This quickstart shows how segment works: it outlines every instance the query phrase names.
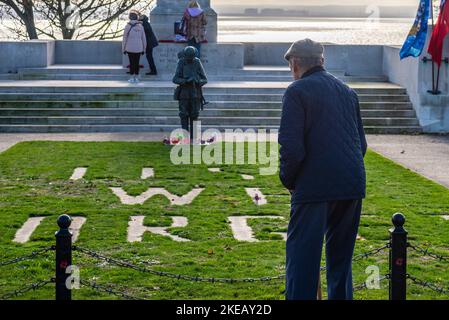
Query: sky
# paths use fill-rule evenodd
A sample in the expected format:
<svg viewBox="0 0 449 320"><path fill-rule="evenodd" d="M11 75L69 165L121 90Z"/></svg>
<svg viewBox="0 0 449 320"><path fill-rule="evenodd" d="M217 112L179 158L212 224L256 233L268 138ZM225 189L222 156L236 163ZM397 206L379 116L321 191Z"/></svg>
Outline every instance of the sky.
<svg viewBox="0 0 449 320"><path fill-rule="evenodd" d="M396 6L403 5L418 5L419 0L211 0L212 4L216 3L222 5L226 4L231 5L247 5L262 4L266 5L271 4L276 4L280 5L284 4L297 5L336 5L340 4L351 5L392 5Z"/></svg>

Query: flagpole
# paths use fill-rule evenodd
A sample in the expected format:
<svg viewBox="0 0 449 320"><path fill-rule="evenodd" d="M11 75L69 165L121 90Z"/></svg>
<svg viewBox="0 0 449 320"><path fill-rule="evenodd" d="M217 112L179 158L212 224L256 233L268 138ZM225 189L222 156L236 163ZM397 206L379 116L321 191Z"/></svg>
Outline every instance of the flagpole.
<svg viewBox="0 0 449 320"><path fill-rule="evenodd" d="M433 59L431 59L432 67L432 91L427 91L433 94L436 94L435 83L435 68ZM433 0L430 0L430 11L432 26L432 32L433 34L434 26L434 21L433 4Z"/></svg>
<svg viewBox="0 0 449 320"><path fill-rule="evenodd" d="M435 93L437 95L441 93L439 90L439 85L440 73L441 63L438 67L437 74L436 86Z"/></svg>
<svg viewBox="0 0 449 320"><path fill-rule="evenodd" d="M439 90L439 86L440 70L442 61L440 61L438 65L437 75L436 86L434 94L437 95L441 93ZM440 11L439 13L441 16L443 8L443 7L440 7ZM445 2L444 6L447 4ZM433 29L432 30L433 32Z"/></svg>

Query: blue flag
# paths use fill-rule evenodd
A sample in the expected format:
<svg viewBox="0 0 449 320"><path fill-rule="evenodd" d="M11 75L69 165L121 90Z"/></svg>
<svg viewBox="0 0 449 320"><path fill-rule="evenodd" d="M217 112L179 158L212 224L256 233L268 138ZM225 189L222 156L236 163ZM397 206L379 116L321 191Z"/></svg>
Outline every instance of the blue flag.
<svg viewBox="0 0 449 320"><path fill-rule="evenodd" d="M430 14L430 0L420 0L420 3L416 17L413 25L400 52L400 56L401 60L404 58L411 56L416 57L420 56L424 48L426 41L428 26L428 21Z"/></svg>

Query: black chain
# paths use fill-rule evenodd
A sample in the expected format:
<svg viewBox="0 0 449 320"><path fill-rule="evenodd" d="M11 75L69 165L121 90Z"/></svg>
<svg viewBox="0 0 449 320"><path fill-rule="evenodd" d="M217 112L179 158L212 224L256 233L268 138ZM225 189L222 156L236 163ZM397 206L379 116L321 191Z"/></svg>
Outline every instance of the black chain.
<svg viewBox="0 0 449 320"><path fill-rule="evenodd" d="M130 295L122 291L119 291L110 287L98 284L94 282L90 282L80 279L80 284L84 286L89 287L97 291L107 293L123 298L127 300L146 300L146 299L133 296Z"/></svg>
<svg viewBox="0 0 449 320"><path fill-rule="evenodd" d="M449 294L449 289L444 288L439 286L434 283L433 283L419 279L409 274L407 274L407 278L412 282L415 284L420 286L442 294Z"/></svg>
<svg viewBox="0 0 449 320"><path fill-rule="evenodd" d="M449 262L449 257L447 256L440 255L435 253L429 252L429 248L425 248L414 245L410 243L408 243L408 247L424 256L430 257L441 261Z"/></svg>
<svg viewBox="0 0 449 320"><path fill-rule="evenodd" d="M167 277L175 279L199 282L209 282L213 283L216 282L225 283L248 282L262 282L285 279L285 274L274 276L268 276L256 278L223 278L191 276L186 275L154 270L139 266L127 261L125 261L106 256L102 254L89 249L76 246L74 246L73 249L90 256L94 258L100 259L114 265L130 268L142 272L153 274L158 276ZM358 255L353 258L353 261L357 261L377 254L390 247L391 245L387 244L383 246ZM327 268L324 266L319 269L324 272ZM142 262L143 264L147 264L146 262Z"/></svg>
<svg viewBox="0 0 449 320"><path fill-rule="evenodd" d="M54 278L47 280L43 280L38 282L27 285L13 291L7 293L1 296L0 295L0 300L6 300L19 296L32 290L36 290L48 284L56 282Z"/></svg>
<svg viewBox="0 0 449 320"><path fill-rule="evenodd" d="M359 254L353 257L352 261L355 262L378 254L386 249L390 248L390 244L388 243L378 248L376 248L361 254Z"/></svg>
<svg viewBox="0 0 449 320"><path fill-rule="evenodd" d="M130 262L108 257L104 255L89 249L83 248L77 246L72 249L80 252L92 257L102 260L114 265L122 267L130 268L140 272L144 272L163 277L167 277L179 280L183 280L199 282L208 282L213 283L217 282L224 283L251 282L256 282L258 281L263 282L275 280L286 279L284 274L276 276L270 276L255 278L224 278L206 277L192 276L167 272L153 270L145 267L136 265Z"/></svg>
<svg viewBox="0 0 449 320"><path fill-rule="evenodd" d="M363 283L353 286L353 291L356 292L354 291L359 291L367 288L367 285L365 281L364 283ZM383 280L391 278L390 277L390 275L388 274L385 275L379 278L379 282L383 281Z"/></svg>
<svg viewBox="0 0 449 320"><path fill-rule="evenodd" d="M25 260L29 260L34 258L37 256L47 253L47 252L55 249L54 245L50 247L48 247L40 249L34 251L29 254L11 259L9 260L0 261L0 266L4 266L17 263Z"/></svg>
<svg viewBox="0 0 449 320"><path fill-rule="evenodd" d="M378 254L388 248L390 248L390 244L388 243L383 246L378 248L373 249L364 253L359 254L353 257L352 261L355 262ZM323 267L320 267L320 271L326 271L326 267L325 266L321 266Z"/></svg>

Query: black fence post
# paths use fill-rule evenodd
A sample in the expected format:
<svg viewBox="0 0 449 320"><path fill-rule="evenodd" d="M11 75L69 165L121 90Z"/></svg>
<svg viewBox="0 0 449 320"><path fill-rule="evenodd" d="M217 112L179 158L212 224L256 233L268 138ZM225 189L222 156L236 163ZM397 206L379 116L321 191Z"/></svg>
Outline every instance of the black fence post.
<svg viewBox="0 0 449 320"><path fill-rule="evenodd" d="M72 262L72 233L68 230L72 220L71 220L70 216L64 214L64 215L59 216L57 222L60 229L55 233L56 241L56 269L55 267L56 275L56 282L55 286L56 294L56 300L71 300L71 291L66 284L67 278L71 275L66 272L67 267L71 266Z"/></svg>
<svg viewBox="0 0 449 320"><path fill-rule="evenodd" d="M406 285L407 275L406 271L407 263L407 232L403 227L405 220L404 214L396 213L392 217L394 228L390 229L390 242L389 265L390 276L389 289L389 300L406 300Z"/></svg>

